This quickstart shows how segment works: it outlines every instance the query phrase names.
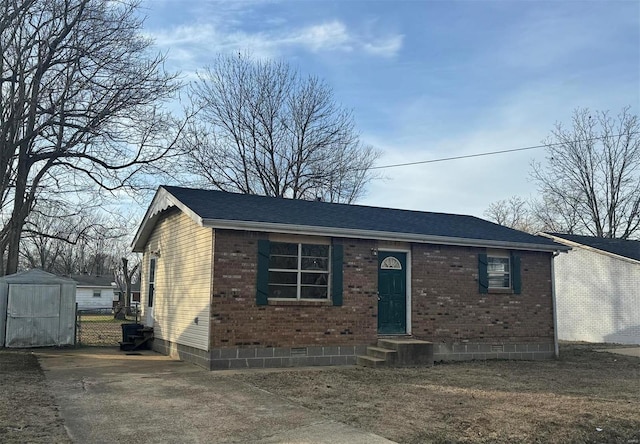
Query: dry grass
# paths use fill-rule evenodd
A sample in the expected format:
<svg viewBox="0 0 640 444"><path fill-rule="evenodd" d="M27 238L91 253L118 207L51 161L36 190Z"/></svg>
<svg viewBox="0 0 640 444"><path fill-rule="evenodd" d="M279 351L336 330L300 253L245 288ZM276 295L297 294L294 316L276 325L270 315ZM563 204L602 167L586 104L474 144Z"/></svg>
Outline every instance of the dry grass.
<svg viewBox="0 0 640 444"><path fill-rule="evenodd" d="M545 361L484 361L444 364L429 368L383 369L351 368L316 371L295 370L269 373L249 373L239 376L247 382L285 397L332 418L378 434L401 443L447 442L496 443L613 443L640 444L640 359L593 351L592 346L566 346L561 352L561 359Z"/></svg>
<svg viewBox="0 0 640 444"><path fill-rule="evenodd" d="M77 341L78 345L89 346L113 346L118 345L118 342L122 340L122 332L121 323L107 322L103 323L99 322L83 322L77 332Z"/></svg>
<svg viewBox="0 0 640 444"><path fill-rule="evenodd" d="M113 314L101 314L83 313L80 317L80 323L76 335L78 345L87 346L116 346L122 339L122 330L121 325L124 323L132 323L136 322L135 316L129 316L125 319L115 319Z"/></svg>
<svg viewBox="0 0 640 444"><path fill-rule="evenodd" d="M70 443L56 404L46 385L44 375L35 356L27 351L10 351L0 349L0 442L8 444L19 443Z"/></svg>
<svg viewBox="0 0 640 444"><path fill-rule="evenodd" d="M538 361L484 361L444 364L429 368L384 369L338 368L243 372L224 377L237 378L284 397L331 418L403 443L603 443L640 444L640 358L596 352L593 346L573 346L563 348L560 360ZM69 443L62 420L36 359L30 352L0 351L0 443Z"/></svg>

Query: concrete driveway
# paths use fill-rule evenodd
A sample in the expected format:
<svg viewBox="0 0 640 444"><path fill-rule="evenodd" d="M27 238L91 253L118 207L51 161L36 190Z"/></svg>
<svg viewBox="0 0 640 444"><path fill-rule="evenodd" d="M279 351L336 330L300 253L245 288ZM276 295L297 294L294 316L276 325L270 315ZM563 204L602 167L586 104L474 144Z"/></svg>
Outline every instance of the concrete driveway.
<svg viewBox="0 0 640 444"><path fill-rule="evenodd" d="M234 379L233 372L210 372L188 363L177 361L150 351L145 351L138 355L128 355L115 349L95 349L41 350L37 354L61 411L70 437L76 443L113 443L118 442L153 443L392 443L384 438L323 417L317 413L272 394Z"/></svg>

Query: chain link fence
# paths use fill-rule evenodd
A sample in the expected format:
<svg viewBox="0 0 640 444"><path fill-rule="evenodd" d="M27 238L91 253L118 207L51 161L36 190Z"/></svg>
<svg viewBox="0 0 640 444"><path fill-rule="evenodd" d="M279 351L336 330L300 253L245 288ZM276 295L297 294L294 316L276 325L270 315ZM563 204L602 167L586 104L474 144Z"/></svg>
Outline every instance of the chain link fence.
<svg viewBox="0 0 640 444"><path fill-rule="evenodd" d="M122 339L122 329L121 325L125 323L138 323L140 320L140 312L138 304L130 307L80 309L76 310L76 345L89 346L117 346Z"/></svg>

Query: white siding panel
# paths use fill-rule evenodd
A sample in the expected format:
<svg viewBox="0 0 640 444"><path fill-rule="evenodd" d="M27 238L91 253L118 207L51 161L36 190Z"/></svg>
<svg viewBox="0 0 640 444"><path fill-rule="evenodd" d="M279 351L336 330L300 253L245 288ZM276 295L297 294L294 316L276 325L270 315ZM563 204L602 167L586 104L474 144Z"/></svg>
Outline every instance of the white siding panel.
<svg viewBox="0 0 640 444"><path fill-rule="evenodd" d="M8 291L8 283L4 282L0 282L0 347L4 347L5 343L6 322L6 318Z"/></svg>
<svg viewBox="0 0 640 444"><path fill-rule="evenodd" d="M640 344L640 265L578 247L568 253L557 256L555 266L558 321L558 335L560 340L636 344Z"/></svg>
<svg viewBox="0 0 640 444"><path fill-rule="evenodd" d="M149 260L151 256L150 251L159 252L157 259L153 310L154 324L154 337L208 351L211 289L212 229L200 227L182 212L173 212L158 222L146 246L143 262L143 271L141 291L141 305L144 311L147 305Z"/></svg>
<svg viewBox="0 0 640 444"><path fill-rule="evenodd" d="M79 309L109 308L112 308L114 293L113 288L103 288L77 287L76 292L76 300ZM94 290L98 290L102 293L100 297L94 297L93 294Z"/></svg>

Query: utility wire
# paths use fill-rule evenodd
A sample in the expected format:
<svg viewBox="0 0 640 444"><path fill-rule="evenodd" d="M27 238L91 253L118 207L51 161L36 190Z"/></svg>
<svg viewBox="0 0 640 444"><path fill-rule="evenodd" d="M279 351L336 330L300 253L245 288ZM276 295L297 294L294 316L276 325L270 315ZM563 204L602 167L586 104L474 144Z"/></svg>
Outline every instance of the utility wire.
<svg viewBox="0 0 640 444"><path fill-rule="evenodd" d="M613 137L618 137L624 135L634 135L639 133L637 132L633 132L631 133L624 133L591 138L587 139L552 143L525 147L503 150L473 154L458 156L419 161L405 163L375 166L370 167L371 170L378 169L394 168L399 167L440 162L470 158L493 155L514 152L536 149L562 145L569 143L589 142L596 140L601 140Z"/></svg>

